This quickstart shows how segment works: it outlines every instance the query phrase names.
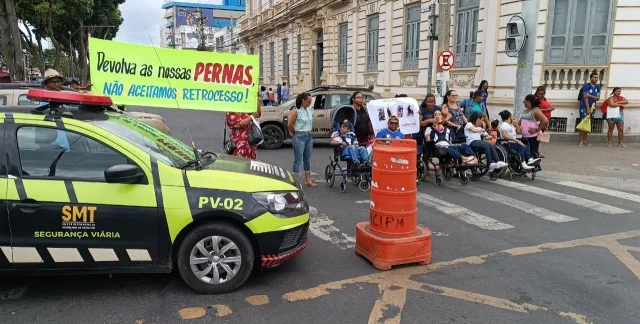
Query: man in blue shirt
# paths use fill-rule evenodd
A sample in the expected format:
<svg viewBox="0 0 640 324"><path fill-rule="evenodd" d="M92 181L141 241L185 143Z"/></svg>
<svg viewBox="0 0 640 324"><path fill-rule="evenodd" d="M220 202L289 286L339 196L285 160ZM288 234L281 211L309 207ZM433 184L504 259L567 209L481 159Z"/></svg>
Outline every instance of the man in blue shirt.
<svg viewBox="0 0 640 324"><path fill-rule="evenodd" d="M394 115L389 117L388 122L388 128L382 130L377 133L376 138L395 139L405 139L405 137L401 131L399 129L399 119Z"/></svg>
<svg viewBox="0 0 640 324"><path fill-rule="evenodd" d="M592 106L600 99L600 86L596 84L598 81L598 74L594 72L590 76L590 82L586 84L582 87L582 100L580 100L580 120L584 119L587 115ZM588 145L587 138L587 133L580 131L580 139L579 146ZM593 118L594 109L590 113L590 117Z"/></svg>

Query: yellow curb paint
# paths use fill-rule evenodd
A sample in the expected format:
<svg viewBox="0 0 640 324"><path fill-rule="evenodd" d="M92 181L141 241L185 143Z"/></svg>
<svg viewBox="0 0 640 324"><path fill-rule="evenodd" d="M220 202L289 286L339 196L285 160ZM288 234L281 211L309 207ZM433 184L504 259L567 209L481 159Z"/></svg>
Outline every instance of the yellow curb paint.
<svg viewBox="0 0 640 324"><path fill-rule="evenodd" d="M246 302L254 306L269 304L269 297L266 295L253 295L255 296L250 296L245 299Z"/></svg>
<svg viewBox="0 0 640 324"><path fill-rule="evenodd" d="M212 305L211 308L216 309L216 316L219 317L224 317L229 315L232 314L232 311L230 307L226 305Z"/></svg>
<svg viewBox="0 0 640 324"><path fill-rule="evenodd" d="M194 319L202 317L206 314L206 310L204 308L200 307L192 307L188 308L184 308L179 310L179 314L182 320L183 319Z"/></svg>
<svg viewBox="0 0 640 324"><path fill-rule="evenodd" d="M286 293L282 296L283 300L293 303L299 301L315 299L324 296L329 295L332 291L344 289L346 285L368 283L377 285L382 295L375 303L370 315L368 323L380 323L381 318L387 318L384 323L399 323L402 310L406 301L406 291L411 290L432 293L517 312L525 312L540 310L546 311L550 309L530 304L517 304L505 299L455 289L416 282L409 278L413 275L426 274L444 268L448 268L464 264L479 265L485 263L488 257L505 255L514 256L522 256L560 249L582 246L598 246L607 248L640 279L640 262L628 253L636 248L621 245L618 240L640 236L640 230L631 231L554 243L546 243L533 246L513 248L493 253L468 257L426 265L383 272L326 283L310 288ZM559 316L567 317L579 324L589 323L583 315L560 311ZM388 314L389 306L395 306L394 311L398 314Z"/></svg>

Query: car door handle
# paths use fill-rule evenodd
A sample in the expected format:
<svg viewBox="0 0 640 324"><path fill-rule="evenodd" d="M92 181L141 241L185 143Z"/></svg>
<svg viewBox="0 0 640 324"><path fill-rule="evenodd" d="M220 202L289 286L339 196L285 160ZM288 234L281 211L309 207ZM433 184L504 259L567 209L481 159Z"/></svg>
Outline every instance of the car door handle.
<svg viewBox="0 0 640 324"><path fill-rule="evenodd" d="M28 199L17 203L14 203L13 206L15 208L19 208L22 212L27 213L32 213L36 211L42 207L42 205L36 201L34 200Z"/></svg>
<svg viewBox="0 0 640 324"><path fill-rule="evenodd" d="M324 114L320 114L318 115L316 116L318 117L324 117Z"/></svg>

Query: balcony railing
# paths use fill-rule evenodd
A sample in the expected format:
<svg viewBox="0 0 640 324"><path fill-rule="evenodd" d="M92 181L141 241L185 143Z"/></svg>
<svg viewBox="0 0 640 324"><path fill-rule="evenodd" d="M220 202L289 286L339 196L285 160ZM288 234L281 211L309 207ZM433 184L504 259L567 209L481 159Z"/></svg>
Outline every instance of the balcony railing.
<svg viewBox="0 0 640 324"><path fill-rule="evenodd" d="M579 66L543 66L542 75L542 83L547 89L554 90L577 90L586 83L590 81L590 74L594 72L598 74L599 78L599 83L601 87L606 85L608 77L608 66L587 66L583 67Z"/></svg>

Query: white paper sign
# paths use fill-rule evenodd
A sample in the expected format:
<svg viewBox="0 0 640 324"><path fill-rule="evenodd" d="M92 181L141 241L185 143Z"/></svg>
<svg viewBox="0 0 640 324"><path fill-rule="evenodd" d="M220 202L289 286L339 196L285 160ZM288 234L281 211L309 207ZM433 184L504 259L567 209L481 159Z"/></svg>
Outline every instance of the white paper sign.
<svg viewBox="0 0 640 324"><path fill-rule="evenodd" d="M400 122L400 130L404 135L418 133L420 129L419 114L419 106L417 100L407 97L403 97L399 98L381 99L370 101L367 105L367 110L369 114L372 125L376 134L380 131L388 127L387 123L390 116L397 116Z"/></svg>

